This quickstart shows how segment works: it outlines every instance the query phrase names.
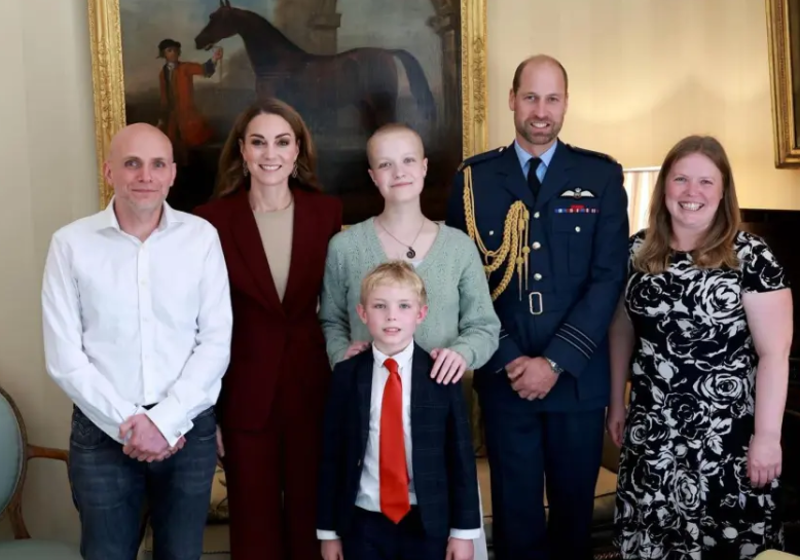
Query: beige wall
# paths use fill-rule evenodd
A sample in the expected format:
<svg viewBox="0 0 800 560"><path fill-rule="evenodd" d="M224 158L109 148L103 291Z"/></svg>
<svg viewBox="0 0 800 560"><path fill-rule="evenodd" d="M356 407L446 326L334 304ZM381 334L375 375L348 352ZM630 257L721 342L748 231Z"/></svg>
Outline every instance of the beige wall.
<svg viewBox="0 0 800 560"><path fill-rule="evenodd" d="M0 0L0 35L3 39L3 76L0 94L0 253L3 262L0 285L0 385L14 397L26 420L29 439L39 445L65 447L69 438L70 404L45 374L41 346L40 289L42 267L51 234L61 225L98 209L93 143L92 96L85 0ZM67 537L77 540L78 519L72 506L64 465L51 461L31 463L23 504L30 532L38 537ZM0 522L0 535L9 535L8 523Z"/></svg>
<svg viewBox="0 0 800 560"><path fill-rule="evenodd" d="M571 76L571 104L562 136L566 142L611 153L626 166L657 165L671 144L687 133L716 133L730 151L743 205L800 209L800 172L774 170L766 38L763 2L751 0L558 0L489 0L489 42L490 146L510 143L514 127L505 100L515 64L530 53L547 52L561 58ZM0 90L0 190L0 253L4 263L0 285L0 384L14 395L26 419L31 440L42 445L66 447L69 429L69 403L43 373L39 300L41 270L50 236L57 227L97 209L86 0L0 0L0 37L4 38L3 86ZM77 540L77 522L61 464L33 464L23 501L32 533L41 537L60 537ZM0 536L9 534L7 522L1 522Z"/></svg>
<svg viewBox="0 0 800 560"><path fill-rule="evenodd" d="M717 135L730 155L741 206L800 209L800 172L774 169L765 9L763 0L557 0L488 0L490 145L510 144L514 134L513 123L507 107L507 95L516 64L530 54L546 52L559 58L570 74L570 105L561 137L569 143L611 154L626 167L659 165L669 148L680 138L693 132Z"/></svg>

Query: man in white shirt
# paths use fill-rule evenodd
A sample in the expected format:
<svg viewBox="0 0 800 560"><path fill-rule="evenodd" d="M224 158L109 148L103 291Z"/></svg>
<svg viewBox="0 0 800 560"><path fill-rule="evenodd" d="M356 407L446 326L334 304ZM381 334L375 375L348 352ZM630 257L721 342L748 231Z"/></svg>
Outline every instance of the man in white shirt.
<svg viewBox="0 0 800 560"><path fill-rule="evenodd" d="M198 559L202 552L202 540L216 460L216 422L213 410L229 360L232 319L227 271L216 230L205 220L170 208L165 199L177 173L169 139L154 127L140 123L127 126L113 138L104 170L106 180L114 187L114 197L105 210L65 226L53 235L45 267L42 293L45 358L48 373L75 403L72 421L69 474L75 503L82 523L81 550L85 560L134 560L141 538L140 523L146 499L150 511L156 558Z"/></svg>
<svg viewBox="0 0 800 560"><path fill-rule="evenodd" d="M323 560L380 560L393 557L402 560L474 560L473 540L482 534L475 462L463 389L459 384L438 384L430 375L434 362L424 350L413 342L414 331L427 313L426 294L423 282L409 263L398 261L381 264L362 280L359 313L373 338L372 349L338 363L334 369L323 428L323 450L319 487L318 532Z"/></svg>

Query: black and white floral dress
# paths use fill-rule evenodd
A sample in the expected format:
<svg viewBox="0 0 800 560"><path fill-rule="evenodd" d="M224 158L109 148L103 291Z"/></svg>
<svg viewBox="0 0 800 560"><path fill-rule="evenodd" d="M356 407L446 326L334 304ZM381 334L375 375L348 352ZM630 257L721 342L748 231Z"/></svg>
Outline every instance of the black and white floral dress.
<svg viewBox="0 0 800 560"><path fill-rule="evenodd" d="M762 239L741 231L734 242L741 266L738 270L705 270L694 267L689 253L675 253L667 272L655 275L641 273L630 268L625 295L626 309L634 327L636 341L632 364L631 395L619 471L616 505L616 540L624 559L750 559L767 548L782 549L783 532L776 510L778 480L760 490L751 486L747 473L747 451L754 428L756 354L740 296L746 292L765 292L787 287L784 271ZM632 257L645 239L642 231L631 238L630 248Z"/></svg>

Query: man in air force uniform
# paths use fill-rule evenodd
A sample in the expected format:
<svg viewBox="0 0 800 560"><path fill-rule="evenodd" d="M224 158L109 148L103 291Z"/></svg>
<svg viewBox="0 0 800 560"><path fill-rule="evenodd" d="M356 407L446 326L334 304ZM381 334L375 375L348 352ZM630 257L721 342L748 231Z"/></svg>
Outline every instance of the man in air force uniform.
<svg viewBox="0 0 800 560"><path fill-rule="evenodd" d="M475 383L484 416L491 477L494 546L497 560L591 559L590 534L595 488L602 453L605 409L609 395L610 378L607 332L626 279L628 226L627 205L621 166L608 156L570 146L557 139L567 107L567 75L560 62L542 55L529 58L517 68L508 104L514 115L517 140L510 146L477 155L463 162L455 179L446 222L470 234L482 254L498 316L502 321L499 349L487 365L476 373ZM545 476L550 518L546 523L544 506Z"/></svg>

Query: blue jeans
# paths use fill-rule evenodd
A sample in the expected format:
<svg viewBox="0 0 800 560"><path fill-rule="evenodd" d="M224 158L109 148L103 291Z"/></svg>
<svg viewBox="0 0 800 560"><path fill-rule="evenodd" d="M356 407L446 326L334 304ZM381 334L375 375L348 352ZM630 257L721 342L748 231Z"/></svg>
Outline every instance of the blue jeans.
<svg viewBox="0 0 800 560"><path fill-rule="evenodd" d="M69 476L74 500L81 522L81 554L85 560L135 560L141 540L141 527L145 506L149 510L154 542L154 560L196 560L202 556L202 542L209 506L212 483L216 465L216 418L211 407L194 419L194 426L185 436L186 441L183 448L165 461L149 463L130 458L123 453L121 444L111 438L98 428L78 409L74 407L70 444Z"/></svg>

